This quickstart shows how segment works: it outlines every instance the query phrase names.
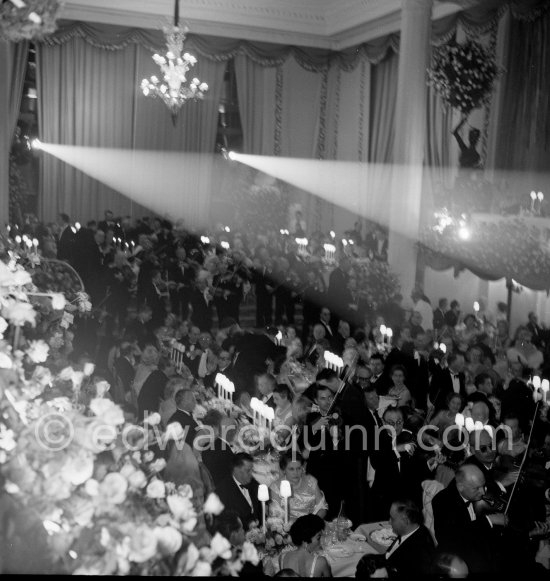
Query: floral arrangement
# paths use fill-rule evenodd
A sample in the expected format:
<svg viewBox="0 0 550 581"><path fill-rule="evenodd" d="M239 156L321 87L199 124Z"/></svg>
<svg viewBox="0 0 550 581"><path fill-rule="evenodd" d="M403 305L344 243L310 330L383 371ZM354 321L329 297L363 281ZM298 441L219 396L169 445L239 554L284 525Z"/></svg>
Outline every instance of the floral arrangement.
<svg viewBox="0 0 550 581"><path fill-rule="evenodd" d="M57 29L57 20L61 6L59 0L9 0L0 4L0 38L15 42L26 39L28 40L35 39L39 40L52 33Z"/></svg>
<svg viewBox="0 0 550 581"><path fill-rule="evenodd" d="M476 226L468 227L469 238L460 237L463 220L451 219L450 223L442 227L441 220L434 226L428 227L423 231L421 239L421 248L424 258L437 269L448 268L454 265L457 270L467 268L481 275L488 275L490 279L506 278L512 282L512 279L529 288L542 290L548 288L547 274L550 270L550 249L540 241L547 239L548 232L528 222L521 217L514 216Z"/></svg>
<svg viewBox="0 0 550 581"><path fill-rule="evenodd" d="M82 574L119 574L200 576L220 572L236 575L246 561L258 564L258 554L251 543L234 552L228 540L217 534L211 539L206 530L205 519L220 513L224 507L214 493L204 500L196 498L192 486L165 482L161 476L167 462L156 454L173 441L176 446L183 441L184 431L179 423L170 424L165 431L159 430L160 414L151 414L140 426L127 422L123 410L106 396L110 385L103 380L94 384L94 395L88 399L94 366L88 363L81 368L66 367L58 373L53 372L56 362L51 360L53 350L43 339L27 340L21 329L33 328L39 317L29 299L33 288L30 274L12 257L9 263L0 262L0 508L4 525L0 531L0 562L4 572L48 572ZM6 334L14 335L14 342L3 339ZM57 297L59 307L64 296Z"/></svg>
<svg viewBox="0 0 550 581"><path fill-rule="evenodd" d="M294 548L289 533L291 523L285 524L282 519L274 517L270 517L266 519L266 532L264 533L256 521L252 523L250 528L246 535L247 540L255 545L262 557L267 556L272 556L284 551Z"/></svg>
<svg viewBox="0 0 550 581"><path fill-rule="evenodd" d="M359 295L366 300L370 307L374 311L387 302L393 297L400 292L400 286L398 277L391 269L388 263L378 260L372 260L368 258L356 259L353 262L355 271L357 275L357 287L359 289Z"/></svg>
<svg viewBox="0 0 550 581"><path fill-rule="evenodd" d="M438 49L434 54L432 67L428 71L428 82L435 90L447 105L457 109L466 114L486 103L492 91L494 82L501 71L491 53L477 42L469 40L462 44L452 42Z"/></svg>

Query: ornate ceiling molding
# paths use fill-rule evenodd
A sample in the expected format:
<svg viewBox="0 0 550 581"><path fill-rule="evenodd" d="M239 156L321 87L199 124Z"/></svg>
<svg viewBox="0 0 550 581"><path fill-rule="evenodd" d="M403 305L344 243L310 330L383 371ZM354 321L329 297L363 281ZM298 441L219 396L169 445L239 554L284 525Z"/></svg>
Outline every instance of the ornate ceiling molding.
<svg viewBox="0 0 550 581"><path fill-rule="evenodd" d="M401 0L180 0L180 13L193 34L204 34L232 38L339 50L399 31ZM173 15L173 0L80 0L65 0L62 15L64 19L121 25L144 28L160 29ZM436 2L434 8L434 18L459 11L461 7L456 4Z"/></svg>

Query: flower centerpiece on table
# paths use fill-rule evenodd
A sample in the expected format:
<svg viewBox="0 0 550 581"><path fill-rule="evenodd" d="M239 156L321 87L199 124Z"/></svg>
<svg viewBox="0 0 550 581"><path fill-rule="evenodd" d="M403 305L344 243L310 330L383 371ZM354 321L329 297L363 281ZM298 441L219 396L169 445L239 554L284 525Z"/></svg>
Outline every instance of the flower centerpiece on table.
<svg viewBox="0 0 550 581"><path fill-rule="evenodd" d="M352 260L353 266L357 276L357 281L358 295L365 301L372 312L377 311L380 306L390 301L390 299L400 292L400 285L398 277L391 269L388 263L379 260L366 258Z"/></svg>
<svg viewBox="0 0 550 581"><path fill-rule="evenodd" d="M464 43L451 42L441 47L435 51L431 68L428 71L428 82L447 105L458 110L467 115L474 109L483 106L489 99L496 79L501 71L492 54L479 43L469 39Z"/></svg>
<svg viewBox="0 0 550 581"><path fill-rule="evenodd" d="M292 550L294 548L289 533L291 523L285 524L282 519L273 517L266 518L266 532L264 533L259 523L254 521L246 535L247 540L254 544L258 551L261 558L269 557L273 557L284 551Z"/></svg>

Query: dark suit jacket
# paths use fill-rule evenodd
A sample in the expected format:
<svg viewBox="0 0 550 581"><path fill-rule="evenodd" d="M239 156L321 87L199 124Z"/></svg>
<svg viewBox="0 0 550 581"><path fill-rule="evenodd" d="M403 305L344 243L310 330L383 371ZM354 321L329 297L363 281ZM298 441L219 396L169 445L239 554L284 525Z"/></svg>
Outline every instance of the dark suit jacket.
<svg viewBox="0 0 550 581"><path fill-rule="evenodd" d="M232 473L232 461L234 454L230 447L224 442L220 438L216 438L213 443L210 449L202 451L202 459L210 473L216 487L230 474Z"/></svg>
<svg viewBox="0 0 550 581"><path fill-rule="evenodd" d="M424 525L420 525L420 527L397 548L390 556L387 560L388 565L396 570L398 576L414 577L429 574L433 560L435 556L435 545L430 532Z"/></svg>
<svg viewBox="0 0 550 581"><path fill-rule="evenodd" d="M158 412L160 404L164 394L164 389L168 379L164 372L157 369L150 374L145 381L139 393L137 402L138 404L138 416L141 420L144 416L145 412L152 413Z"/></svg>
<svg viewBox="0 0 550 581"><path fill-rule="evenodd" d="M246 531L252 519L260 521L261 517L261 507L258 498L258 491L259 485L257 481L253 479L251 483L247 486L252 502L252 509L231 475L222 480L216 490L218 496L226 509L236 511Z"/></svg>
<svg viewBox="0 0 550 581"><path fill-rule="evenodd" d="M179 422L185 432L185 442L193 448L193 442L197 431L199 426L195 420L191 415L184 412L178 409L169 419L168 424L175 422Z"/></svg>
<svg viewBox="0 0 550 581"><path fill-rule="evenodd" d="M202 292L199 289L195 288L190 292L190 304L193 311L191 317L192 323L198 327L203 332L210 332L213 322L213 300L207 303Z"/></svg>
<svg viewBox="0 0 550 581"><path fill-rule="evenodd" d="M433 312L433 323L434 329L439 329L445 325L445 314L438 306Z"/></svg>
<svg viewBox="0 0 550 581"><path fill-rule="evenodd" d="M448 394L453 392L453 383L450 370L446 368L437 371L432 377L429 394L430 398L436 409L445 409L445 399ZM459 373L460 393L466 400L465 381L465 376L463 372Z"/></svg>
<svg viewBox="0 0 550 581"><path fill-rule="evenodd" d="M447 550L457 554L465 560L471 573L480 573L494 571L496 566L493 560L494 551L492 541L493 531L486 517L480 515L473 522L470 517L467 506L457 490L456 483L454 479L445 489L436 494L432 501L435 534L438 545L438 549L443 551Z"/></svg>
<svg viewBox="0 0 550 581"><path fill-rule="evenodd" d="M64 260L72 263L74 256L74 245L75 235L72 230L70 225L64 229L59 238L59 241L57 245L57 258L60 260Z"/></svg>
<svg viewBox="0 0 550 581"><path fill-rule="evenodd" d="M115 369L117 376L120 381L123 388L125 392L129 391L133 380L135 375L135 371L131 364L126 357L119 357L115 362Z"/></svg>

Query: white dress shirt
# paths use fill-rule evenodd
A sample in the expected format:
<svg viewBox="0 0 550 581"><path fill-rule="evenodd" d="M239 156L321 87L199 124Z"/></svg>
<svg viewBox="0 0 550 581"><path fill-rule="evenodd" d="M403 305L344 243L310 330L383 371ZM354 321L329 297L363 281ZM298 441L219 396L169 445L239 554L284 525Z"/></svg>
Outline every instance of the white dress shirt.
<svg viewBox="0 0 550 581"><path fill-rule="evenodd" d="M253 508L253 506L249 491L233 476L233 479L239 488L239 489L247 501L251 508Z"/></svg>

